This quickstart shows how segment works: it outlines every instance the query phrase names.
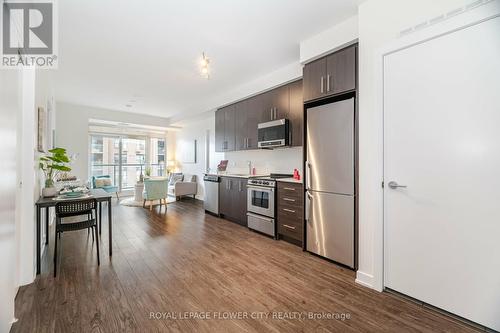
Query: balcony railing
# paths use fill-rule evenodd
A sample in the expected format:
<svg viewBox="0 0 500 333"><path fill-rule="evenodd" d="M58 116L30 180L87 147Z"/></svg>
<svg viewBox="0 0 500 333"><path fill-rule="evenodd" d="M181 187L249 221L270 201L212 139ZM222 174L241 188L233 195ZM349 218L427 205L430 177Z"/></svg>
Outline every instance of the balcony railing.
<svg viewBox="0 0 500 333"><path fill-rule="evenodd" d="M139 179L141 174L145 175L146 168L151 167L151 176L166 176L165 167L164 163L150 164L132 164L128 163L116 164L106 164L96 163L91 165L91 176L110 175L114 185L119 187L120 191L132 189Z"/></svg>

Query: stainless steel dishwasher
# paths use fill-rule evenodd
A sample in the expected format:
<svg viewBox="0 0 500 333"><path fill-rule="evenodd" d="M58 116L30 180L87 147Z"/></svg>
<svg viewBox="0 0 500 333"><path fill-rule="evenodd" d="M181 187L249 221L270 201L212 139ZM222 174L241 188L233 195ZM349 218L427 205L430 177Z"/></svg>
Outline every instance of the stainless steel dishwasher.
<svg viewBox="0 0 500 333"><path fill-rule="evenodd" d="M205 189L204 204L205 213L206 212L219 216L219 188L221 180L219 176L215 175L205 175L204 178Z"/></svg>

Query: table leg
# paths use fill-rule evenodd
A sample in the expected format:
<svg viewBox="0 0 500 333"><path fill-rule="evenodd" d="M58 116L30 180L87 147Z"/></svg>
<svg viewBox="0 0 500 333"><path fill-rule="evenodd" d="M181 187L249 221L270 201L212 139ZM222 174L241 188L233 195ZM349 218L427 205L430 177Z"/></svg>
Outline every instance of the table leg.
<svg viewBox="0 0 500 333"><path fill-rule="evenodd" d="M40 273L41 260L40 256L41 238L41 220L40 222L41 214L41 208L37 205L36 212L36 275L39 275Z"/></svg>
<svg viewBox="0 0 500 333"><path fill-rule="evenodd" d="M98 205L98 221L99 225L98 230L99 228L99 234L101 234L102 226L102 202L99 202Z"/></svg>
<svg viewBox="0 0 500 333"><path fill-rule="evenodd" d="M109 198L108 203L108 221L109 225L108 229L109 237L109 255L112 256L112 204L111 198Z"/></svg>
<svg viewBox="0 0 500 333"><path fill-rule="evenodd" d="M45 225L46 237L45 244L48 245L49 243L49 215L50 207L46 207L45 212Z"/></svg>

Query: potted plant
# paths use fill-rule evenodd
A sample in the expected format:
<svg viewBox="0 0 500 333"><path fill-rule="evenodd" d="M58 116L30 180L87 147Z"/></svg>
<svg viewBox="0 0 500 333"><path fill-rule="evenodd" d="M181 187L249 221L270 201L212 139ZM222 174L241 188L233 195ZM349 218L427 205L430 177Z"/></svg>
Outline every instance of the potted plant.
<svg viewBox="0 0 500 333"><path fill-rule="evenodd" d="M49 153L39 158L39 167L45 175L45 187L42 191L42 195L45 197L49 197L57 195L57 190L54 186L54 182L59 173L64 172L68 172L72 170L68 165L70 160L66 153L66 149L62 148L54 148L50 150L49 149Z"/></svg>
<svg viewBox="0 0 500 333"><path fill-rule="evenodd" d="M150 178L151 176L151 167L146 167L145 172L145 174L146 178Z"/></svg>

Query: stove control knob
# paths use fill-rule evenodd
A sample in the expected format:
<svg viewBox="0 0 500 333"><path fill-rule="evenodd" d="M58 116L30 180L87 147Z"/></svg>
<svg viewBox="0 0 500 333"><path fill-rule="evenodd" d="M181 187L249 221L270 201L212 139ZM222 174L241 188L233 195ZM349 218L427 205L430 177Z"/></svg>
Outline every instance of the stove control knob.
<svg viewBox="0 0 500 333"><path fill-rule="evenodd" d="M263 184L265 185L269 185L269 182L268 181L264 181Z"/></svg>

